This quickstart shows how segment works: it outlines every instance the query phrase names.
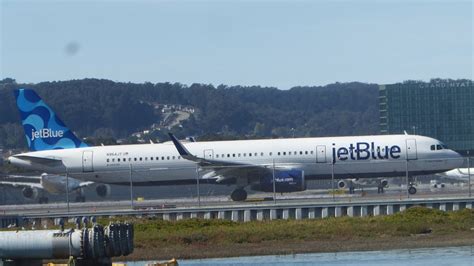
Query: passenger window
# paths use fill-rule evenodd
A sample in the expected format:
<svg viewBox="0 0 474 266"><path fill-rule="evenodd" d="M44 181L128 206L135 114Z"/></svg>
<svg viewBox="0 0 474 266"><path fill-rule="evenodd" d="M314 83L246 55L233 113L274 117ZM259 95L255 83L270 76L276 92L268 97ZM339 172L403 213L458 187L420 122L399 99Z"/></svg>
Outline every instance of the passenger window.
<svg viewBox="0 0 474 266"><path fill-rule="evenodd" d="M438 144L437 146L436 144L436 149L438 150L442 150L442 146Z"/></svg>
<svg viewBox="0 0 474 266"><path fill-rule="evenodd" d="M131 161L132 158L128 158L128 161Z"/></svg>
<svg viewBox="0 0 474 266"><path fill-rule="evenodd" d="M277 155L280 156L281 154L282 153L278 152Z"/></svg>
<svg viewBox="0 0 474 266"><path fill-rule="evenodd" d="M115 160L116 159L112 158L112 162L115 162Z"/></svg>
<svg viewBox="0 0 474 266"><path fill-rule="evenodd" d="M310 154L313 154L313 151L311 151Z"/></svg>
<svg viewBox="0 0 474 266"><path fill-rule="evenodd" d="M232 157L235 157L235 154L233 154Z"/></svg>
<svg viewBox="0 0 474 266"><path fill-rule="evenodd" d="M243 156L246 157L246 153L244 153Z"/></svg>
<svg viewBox="0 0 474 266"><path fill-rule="evenodd" d="M249 157L253 156L252 155L252 153L249 153Z"/></svg>
<svg viewBox="0 0 474 266"><path fill-rule="evenodd" d="M167 160L170 160L170 156L167 156Z"/></svg>
<svg viewBox="0 0 474 266"><path fill-rule="evenodd" d="M175 160L175 156L172 156L172 159Z"/></svg>
<svg viewBox="0 0 474 266"><path fill-rule="evenodd" d="M161 160L165 160L165 157L163 156L162 155Z"/></svg>
<svg viewBox="0 0 474 266"><path fill-rule="evenodd" d="M117 161L120 162L120 158L118 158Z"/></svg>
<svg viewBox="0 0 474 266"><path fill-rule="evenodd" d="M256 153L253 155L258 156L258 154Z"/></svg>
<svg viewBox="0 0 474 266"><path fill-rule="evenodd" d="M145 161L149 160L148 159L148 157L145 157Z"/></svg>
<svg viewBox="0 0 474 266"><path fill-rule="evenodd" d="M264 154L265 153L261 152L261 156L264 156Z"/></svg>
<svg viewBox="0 0 474 266"><path fill-rule="evenodd" d="M269 156L272 156L272 152L271 153L270 151Z"/></svg>
<svg viewBox="0 0 474 266"><path fill-rule="evenodd" d="M126 162L127 161L126 158L123 158L123 161Z"/></svg>
<svg viewBox="0 0 474 266"><path fill-rule="evenodd" d="M216 154L216 158L219 158L219 156L220 155Z"/></svg>
<svg viewBox="0 0 474 266"><path fill-rule="evenodd" d="M105 160L108 162L109 162L109 159Z"/></svg>
<svg viewBox="0 0 474 266"><path fill-rule="evenodd" d="M137 161L137 158L135 156L134 161Z"/></svg>
<svg viewBox="0 0 474 266"><path fill-rule="evenodd" d="M435 145L431 145L430 148L433 152L435 149Z"/></svg>
<svg viewBox="0 0 474 266"><path fill-rule="evenodd" d="M241 155L242 154L238 153L238 157L241 157Z"/></svg>
<svg viewBox="0 0 474 266"><path fill-rule="evenodd" d="M304 154L302 153L304 152L300 151L300 155Z"/></svg>
<svg viewBox="0 0 474 266"><path fill-rule="evenodd" d="M153 157L150 157L150 160L153 160Z"/></svg>
<svg viewBox="0 0 474 266"><path fill-rule="evenodd" d="M182 157L178 156L178 158L177 156L178 160Z"/></svg>
<svg viewBox="0 0 474 266"><path fill-rule="evenodd" d="M157 162L159 159L159 157L156 157Z"/></svg>
<svg viewBox="0 0 474 266"><path fill-rule="evenodd" d="M283 155L286 155L286 152L283 152Z"/></svg>
<svg viewBox="0 0 474 266"><path fill-rule="evenodd" d="M139 160L142 161L142 157L140 157Z"/></svg>
<svg viewBox="0 0 474 266"><path fill-rule="evenodd" d="M230 156L230 154L227 154L228 159Z"/></svg>
<svg viewBox="0 0 474 266"><path fill-rule="evenodd" d="M308 153L308 151L305 151L306 156Z"/></svg>

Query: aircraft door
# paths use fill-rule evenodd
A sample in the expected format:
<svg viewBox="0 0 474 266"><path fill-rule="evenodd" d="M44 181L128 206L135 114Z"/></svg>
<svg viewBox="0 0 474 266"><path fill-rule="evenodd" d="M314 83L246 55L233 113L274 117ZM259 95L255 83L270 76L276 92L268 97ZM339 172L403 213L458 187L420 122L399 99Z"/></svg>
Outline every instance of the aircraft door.
<svg viewBox="0 0 474 266"><path fill-rule="evenodd" d="M204 158L206 159L210 159L212 160L214 156L213 156L214 154L212 149L206 149L208 150L204 150Z"/></svg>
<svg viewBox="0 0 474 266"><path fill-rule="evenodd" d="M319 163L326 163L326 146L324 145L320 145L316 147L316 162Z"/></svg>
<svg viewBox="0 0 474 266"><path fill-rule="evenodd" d="M407 160L416 160L417 158L417 151L416 140L414 139L407 139L406 142L406 150Z"/></svg>
<svg viewBox="0 0 474 266"><path fill-rule="evenodd" d="M82 159L83 165L83 172L92 172L94 171L93 166L93 151L85 151L84 150Z"/></svg>

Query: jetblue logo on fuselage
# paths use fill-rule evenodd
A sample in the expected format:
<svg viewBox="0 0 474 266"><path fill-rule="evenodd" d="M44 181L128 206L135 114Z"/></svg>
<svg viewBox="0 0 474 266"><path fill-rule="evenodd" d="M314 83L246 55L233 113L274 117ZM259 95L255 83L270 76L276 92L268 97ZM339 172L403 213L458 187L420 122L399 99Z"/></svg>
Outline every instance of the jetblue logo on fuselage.
<svg viewBox="0 0 474 266"><path fill-rule="evenodd" d="M33 130L32 129L31 136L31 141L34 141L35 139L52 138L60 138L64 136L64 131L60 130L54 130L47 128L43 129L41 129L37 131Z"/></svg>
<svg viewBox="0 0 474 266"><path fill-rule="evenodd" d="M358 142L354 144L351 143L348 147L335 147L335 144L333 144L332 152L333 156L333 162L337 160L343 161L348 160L367 160L371 159L375 160L380 159L396 159L400 158L401 151L400 147L396 145L390 146L378 146L373 142L369 143L365 142Z"/></svg>

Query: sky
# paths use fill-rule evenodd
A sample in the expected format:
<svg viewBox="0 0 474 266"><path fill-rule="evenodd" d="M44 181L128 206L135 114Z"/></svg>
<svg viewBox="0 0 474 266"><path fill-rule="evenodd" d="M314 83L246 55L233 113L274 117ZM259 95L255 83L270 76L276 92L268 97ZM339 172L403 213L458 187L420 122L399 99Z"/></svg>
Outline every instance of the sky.
<svg viewBox="0 0 474 266"><path fill-rule="evenodd" d="M218 85L271 86L286 90L294 86L317 86L331 83L356 81L383 84L387 84L409 80L428 80L432 78L473 78L473 1L437 1L417 0L382 1L233 1L227 0L215 1L44 1L0 0L0 79L11 77L22 83L89 78L101 78L125 82L178 82L184 84L200 83Z"/></svg>

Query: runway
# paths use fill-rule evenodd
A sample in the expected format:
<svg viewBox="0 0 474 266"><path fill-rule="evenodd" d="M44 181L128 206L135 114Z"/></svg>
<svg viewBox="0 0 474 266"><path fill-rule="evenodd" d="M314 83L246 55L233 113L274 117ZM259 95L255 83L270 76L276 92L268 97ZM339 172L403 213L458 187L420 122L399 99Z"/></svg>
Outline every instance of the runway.
<svg viewBox="0 0 474 266"><path fill-rule="evenodd" d="M112 201L96 201L80 203L70 202L68 206L67 202L56 202L48 204L16 204L0 206L0 214L10 216L17 215L21 216L38 217L73 216L82 215L110 215L155 213L179 210L202 209L218 209L255 208L277 206L295 206L355 203L368 204L377 202L418 201L438 199L448 199L465 198L469 196L467 187L457 187L449 186L444 189L433 189L428 186L418 186L418 193L414 195L408 195L403 187L393 187L386 189L383 194L378 194L376 188L367 188L354 194L340 193L330 194L327 189L314 189L296 193L278 194L273 201L273 193L260 193L252 194L246 202L232 202L227 195L216 195L196 197L177 197L173 198L134 200L133 202L125 199Z"/></svg>

